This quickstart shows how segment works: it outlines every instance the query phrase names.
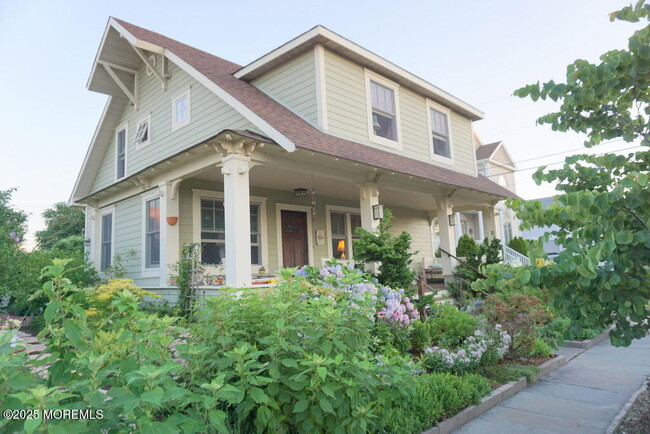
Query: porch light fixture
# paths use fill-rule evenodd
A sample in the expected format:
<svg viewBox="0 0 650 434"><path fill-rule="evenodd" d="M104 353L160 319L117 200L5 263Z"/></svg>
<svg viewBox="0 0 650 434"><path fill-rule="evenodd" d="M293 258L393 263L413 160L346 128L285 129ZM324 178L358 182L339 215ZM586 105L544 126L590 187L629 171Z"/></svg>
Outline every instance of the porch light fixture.
<svg viewBox="0 0 650 434"><path fill-rule="evenodd" d="M302 198L306 197L307 193L307 189L303 188L296 188L298 189L294 189L295 197L300 198Z"/></svg>
<svg viewBox="0 0 650 434"><path fill-rule="evenodd" d="M448 220L449 226L455 226L455 214L449 214L448 216Z"/></svg>
<svg viewBox="0 0 650 434"><path fill-rule="evenodd" d="M86 238L85 240L84 238L84 245L86 248L90 247L91 243L91 239L90 238Z"/></svg>
<svg viewBox="0 0 650 434"><path fill-rule="evenodd" d="M373 220L382 220L384 217L384 205L382 204L372 205Z"/></svg>

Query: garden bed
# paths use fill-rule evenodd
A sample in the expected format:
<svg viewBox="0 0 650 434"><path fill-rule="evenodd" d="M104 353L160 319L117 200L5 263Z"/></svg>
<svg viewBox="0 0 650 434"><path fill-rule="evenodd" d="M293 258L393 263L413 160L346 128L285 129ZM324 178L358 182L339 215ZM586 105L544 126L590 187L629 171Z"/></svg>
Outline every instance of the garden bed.
<svg viewBox="0 0 650 434"><path fill-rule="evenodd" d="M597 336L591 339L583 340L565 340L563 346L568 347L575 348L588 349L606 340L609 336L609 328Z"/></svg>
<svg viewBox="0 0 650 434"><path fill-rule="evenodd" d="M490 394L482 398L480 404L467 407L452 417L442 421L435 426L423 432L423 434L447 434L457 429L491 409L528 386L528 379L523 375L519 380L507 383L497 388ZM567 363L567 359L563 356L558 356L545 362L538 366L540 370L535 376L535 381Z"/></svg>

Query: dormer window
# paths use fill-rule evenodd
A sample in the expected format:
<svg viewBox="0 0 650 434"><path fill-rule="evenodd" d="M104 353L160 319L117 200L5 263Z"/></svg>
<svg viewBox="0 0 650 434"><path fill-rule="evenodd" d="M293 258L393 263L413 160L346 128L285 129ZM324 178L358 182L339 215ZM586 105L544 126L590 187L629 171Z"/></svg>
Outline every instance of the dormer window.
<svg viewBox="0 0 650 434"><path fill-rule="evenodd" d="M135 137L134 138L134 143L138 149L149 144L150 138L150 126L151 122L150 117L146 117L148 118L143 119L137 124Z"/></svg>
<svg viewBox="0 0 650 434"><path fill-rule="evenodd" d="M450 110L432 102L428 102L427 107L429 119L431 153L432 159L442 159L446 161L452 160L450 124Z"/></svg>
<svg viewBox="0 0 650 434"><path fill-rule="evenodd" d="M366 70L367 90L367 98L369 110L369 137L370 141L387 146L400 149L400 141L399 108L398 89L397 85Z"/></svg>
<svg viewBox="0 0 650 434"><path fill-rule="evenodd" d="M172 132L190 123L191 118L190 113L190 91L189 89L184 92L176 97L172 101Z"/></svg>

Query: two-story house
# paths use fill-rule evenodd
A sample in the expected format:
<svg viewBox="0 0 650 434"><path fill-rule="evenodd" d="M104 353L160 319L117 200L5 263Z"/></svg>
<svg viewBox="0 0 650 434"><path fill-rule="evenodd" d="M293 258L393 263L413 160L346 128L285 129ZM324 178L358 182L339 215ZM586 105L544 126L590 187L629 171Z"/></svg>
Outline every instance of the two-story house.
<svg viewBox="0 0 650 434"><path fill-rule="evenodd" d="M211 271L224 273L227 286L249 286L261 271L275 273L279 268L321 264L325 258L353 259L354 228L376 229L384 206L393 210L395 231L409 231L419 266L434 257L434 220L438 220L439 244L446 252L455 253L454 212L481 209L486 233L499 232L496 204L512 192L478 173L471 124L484 116L479 110L324 27L317 26L244 67L121 20L110 18L86 87L109 96L70 200L86 207L86 235L90 257L99 270L108 268L116 252L135 250L136 256L126 264L127 275L144 288L169 289L170 266L178 260L182 244L201 243L203 261ZM445 274L451 274L453 261L446 255L441 259Z"/></svg>

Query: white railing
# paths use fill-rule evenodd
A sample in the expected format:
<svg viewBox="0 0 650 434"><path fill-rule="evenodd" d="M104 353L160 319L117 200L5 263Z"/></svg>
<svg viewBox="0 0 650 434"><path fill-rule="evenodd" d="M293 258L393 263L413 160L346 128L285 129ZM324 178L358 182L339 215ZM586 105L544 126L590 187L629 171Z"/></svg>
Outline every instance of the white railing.
<svg viewBox="0 0 650 434"><path fill-rule="evenodd" d="M504 245L503 248L503 257L504 263L514 266L525 265L531 265L531 260L526 256L509 247Z"/></svg>

